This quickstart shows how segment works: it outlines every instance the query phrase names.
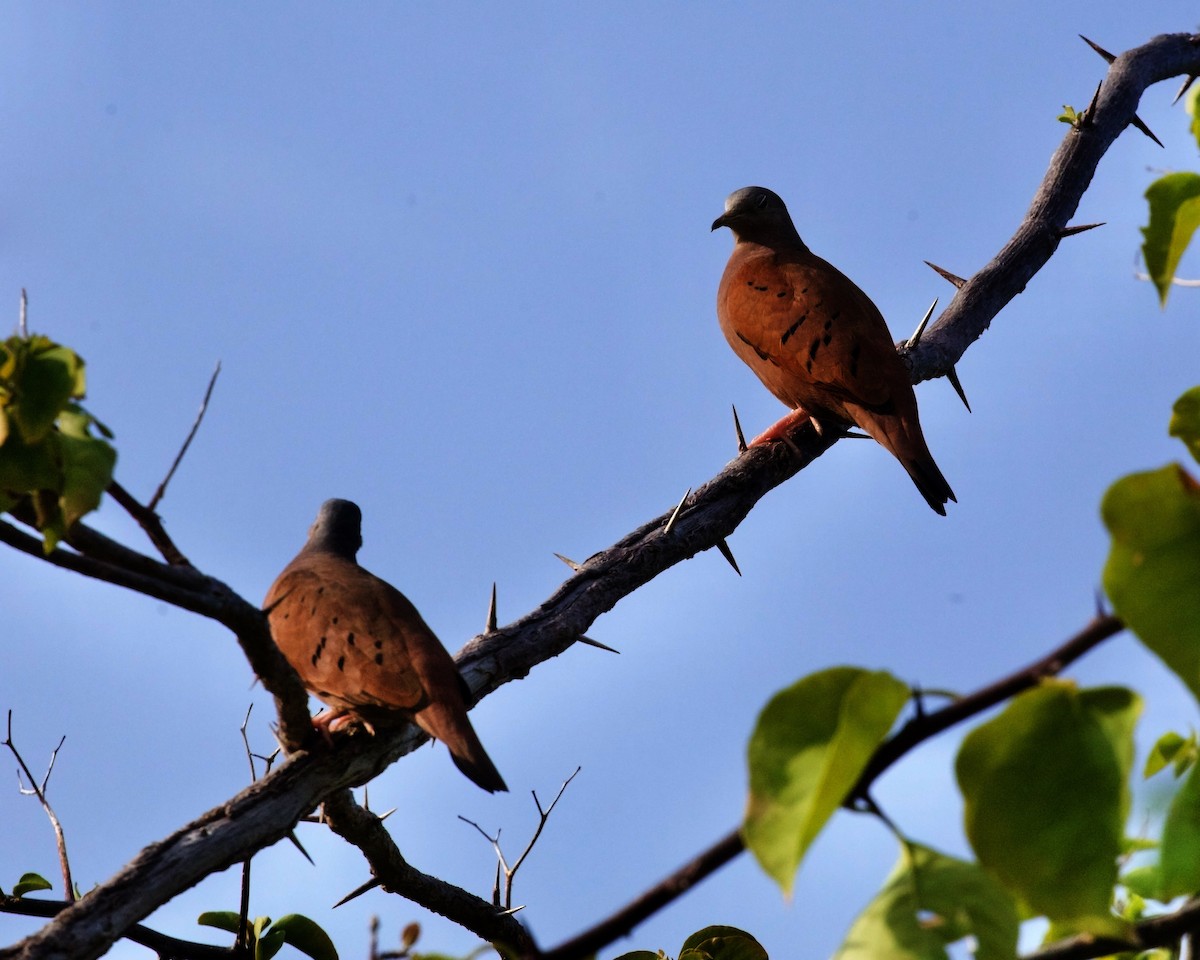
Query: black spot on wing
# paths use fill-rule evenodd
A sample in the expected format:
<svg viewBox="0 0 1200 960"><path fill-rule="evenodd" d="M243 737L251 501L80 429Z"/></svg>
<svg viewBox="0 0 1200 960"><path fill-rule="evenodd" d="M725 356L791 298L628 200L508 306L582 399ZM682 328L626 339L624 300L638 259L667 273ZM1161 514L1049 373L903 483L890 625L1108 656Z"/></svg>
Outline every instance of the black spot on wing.
<svg viewBox="0 0 1200 960"><path fill-rule="evenodd" d="M785 345L790 338L805 321L809 315L806 312L793 322L784 332L781 336L781 345Z"/></svg>

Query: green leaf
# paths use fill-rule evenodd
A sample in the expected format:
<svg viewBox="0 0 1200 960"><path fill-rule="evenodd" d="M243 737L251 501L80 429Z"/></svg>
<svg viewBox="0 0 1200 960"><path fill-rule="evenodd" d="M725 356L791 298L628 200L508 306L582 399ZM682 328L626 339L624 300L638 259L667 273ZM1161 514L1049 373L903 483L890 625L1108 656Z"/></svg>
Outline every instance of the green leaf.
<svg viewBox="0 0 1200 960"><path fill-rule="evenodd" d="M34 336L30 338L13 337L6 341L6 362L3 366L6 389L10 395L6 404L7 412L18 428L25 443L37 443L50 432L60 412L71 398L83 396L85 384L83 360L70 349L54 343L44 336Z"/></svg>
<svg viewBox="0 0 1200 960"><path fill-rule="evenodd" d="M1180 438L1188 447L1194 459L1200 462L1200 386L1196 386L1184 393L1173 405L1173 414L1168 428L1169 435Z"/></svg>
<svg viewBox="0 0 1200 960"><path fill-rule="evenodd" d="M271 960L284 944L285 940L285 932L272 928L256 937L254 954L255 960Z"/></svg>
<svg viewBox="0 0 1200 960"><path fill-rule="evenodd" d="M1142 230L1144 237L1142 250L1147 269L1158 291L1161 305L1165 306L1171 283L1181 258L1200 222L1200 174L1189 172L1177 172L1165 175L1151 184L1145 195L1149 203L1149 223Z"/></svg>
<svg viewBox="0 0 1200 960"><path fill-rule="evenodd" d="M198 918L197 923L226 931L237 935L240 927L240 914L234 911L209 911L201 914Z"/></svg>
<svg viewBox="0 0 1200 960"><path fill-rule="evenodd" d="M1200 146L1200 108L1200 86L1195 86L1191 91L1186 102L1186 107L1188 114L1192 117L1190 129L1197 142L1198 149Z"/></svg>
<svg viewBox="0 0 1200 960"><path fill-rule="evenodd" d="M1056 118L1061 122L1066 123L1073 126L1077 126L1081 117L1071 105L1063 105L1063 112Z"/></svg>
<svg viewBox="0 0 1200 960"><path fill-rule="evenodd" d="M965 800L965 830L980 862L1036 914L1089 933L1119 935L1122 928L1110 911L1129 800L1128 777L1133 755L1132 733L1141 704L1134 692L1121 688L1100 688L1082 691L1063 681L1049 681L1017 696L999 716L972 731L963 741L956 762L957 779Z"/></svg>
<svg viewBox="0 0 1200 960"><path fill-rule="evenodd" d="M813 674L774 696L760 715L748 747L750 795L743 828L744 839L761 866L789 894L796 870L810 844L853 787L874 750L888 733L909 695L909 688L890 674L840 666Z"/></svg>
<svg viewBox="0 0 1200 960"><path fill-rule="evenodd" d="M1162 878L1160 866L1156 864L1151 864L1130 869L1121 875L1120 882L1133 894L1146 899L1159 899L1162 887Z"/></svg>
<svg viewBox="0 0 1200 960"><path fill-rule="evenodd" d="M295 914L289 914L279 919L272 928L272 933L282 931L285 942L315 960L338 960L338 954L332 941L322 927L306 916Z"/></svg>
<svg viewBox="0 0 1200 960"><path fill-rule="evenodd" d="M900 857L879 894L856 919L833 960L945 960L947 945L974 935L976 960L1011 960L1016 954L1019 921L1015 902L1005 889L978 865L953 858L926 847L914 844L909 847L902 846Z"/></svg>
<svg viewBox="0 0 1200 960"><path fill-rule="evenodd" d="M38 873L26 872L21 877L13 889L13 896L19 899L27 893L42 890L48 890L52 889L52 884Z"/></svg>
<svg viewBox="0 0 1200 960"><path fill-rule="evenodd" d="M766 951L754 937L745 931L729 926L713 925L693 933L685 942L679 953L678 960L769 960Z"/></svg>
<svg viewBox="0 0 1200 960"><path fill-rule="evenodd" d="M1155 471L1134 474L1116 481L1104 496L1100 510L1113 540L1104 571L1104 587L1116 611L1140 640L1167 664L1200 700L1200 487L1180 465L1172 464Z"/></svg>
<svg viewBox="0 0 1200 960"><path fill-rule="evenodd" d="M1160 858L1162 888L1154 898L1164 902L1178 895L1194 893L1200 886L1200 767L1194 767L1173 799L1163 829Z"/></svg>
<svg viewBox="0 0 1200 960"><path fill-rule="evenodd" d="M80 438L64 433L59 436L63 486L60 501L66 528L70 527L79 518L97 508L105 491L111 483L116 460L116 451L106 441L89 437Z"/></svg>

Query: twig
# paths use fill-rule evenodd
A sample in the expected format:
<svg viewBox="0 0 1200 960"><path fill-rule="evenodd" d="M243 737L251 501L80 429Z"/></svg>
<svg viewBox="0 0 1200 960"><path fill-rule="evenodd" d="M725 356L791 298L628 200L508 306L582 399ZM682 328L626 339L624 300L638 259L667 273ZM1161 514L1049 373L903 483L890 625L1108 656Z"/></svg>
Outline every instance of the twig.
<svg viewBox="0 0 1200 960"><path fill-rule="evenodd" d="M154 511L157 505L165 495L166 489L195 436L203 420L217 379L222 365L218 362L210 379L195 420L186 438L167 473L147 505L147 509Z"/></svg>
<svg viewBox="0 0 1200 960"><path fill-rule="evenodd" d="M160 518L151 508L144 506L114 479L110 484L107 491L113 498L140 526L167 563L180 566L191 567L190 563L173 542L165 530Z"/></svg>
<svg viewBox="0 0 1200 960"><path fill-rule="evenodd" d="M22 339L28 339L29 335L27 321L28 298L26 289L23 287L21 291L19 314L19 334Z"/></svg>
<svg viewBox="0 0 1200 960"><path fill-rule="evenodd" d="M18 772L18 786L21 794L36 796L51 823L55 836L59 860L64 886L64 895L67 902L74 902L76 898L66 846L65 835L60 820L46 798L48 784L59 751L65 742L65 734L53 751L40 787L12 739L12 709L7 712L7 731L3 746L8 748L29 780L30 786L25 789Z"/></svg>
<svg viewBox="0 0 1200 960"><path fill-rule="evenodd" d="M437 878L424 874L407 863L379 818L356 803L349 790L340 790L325 800L325 817L330 829L360 849L370 865L378 885L389 891L402 892L406 898L463 926L489 942L507 944L522 956L536 954L536 947L527 931L511 915L469 892Z"/></svg>
<svg viewBox="0 0 1200 960"><path fill-rule="evenodd" d="M503 904L506 911L514 914L522 908L512 908L512 890L515 875L532 850L540 836L552 811L570 783L580 771L582 767L577 767L575 771L563 782L554 800L548 808L543 809L535 791L531 791L533 799L539 815L539 822L526 847L513 865L509 866L500 845L500 830L493 838L478 823L460 814L457 818L475 828L492 846L497 858L497 871L496 882L493 892L493 904L500 906L500 882L502 877L504 882Z"/></svg>

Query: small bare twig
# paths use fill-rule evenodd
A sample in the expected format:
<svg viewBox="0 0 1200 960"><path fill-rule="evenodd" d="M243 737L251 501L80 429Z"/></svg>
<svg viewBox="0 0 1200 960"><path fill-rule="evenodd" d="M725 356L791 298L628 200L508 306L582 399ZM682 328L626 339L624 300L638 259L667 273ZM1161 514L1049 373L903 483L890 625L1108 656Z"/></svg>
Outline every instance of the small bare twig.
<svg viewBox="0 0 1200 960"><path fill-rule="evenodd" d="M167 487L174 475L196 434L203 420L217 379L221 370L220 362L218 362L210 379L195 420L186 438L167 473L147 505L147 509L153 511L165 495Z"/></svg>
<svg viewBox="0 0 1200 960"><path fill-rule="evenodd" d="M510 913L516 913L524 907L512 907L512 889L515 875L536 844L554 808L573 779L577 776L582 768L577 766L576 770L564 781L554 799L548 807L543 809L535 790L531 792L539 817L539 822L526 847L510 868L500 846L500 829L493 838L477 823L461 815L457 818L474 827L492 845L497 857L497 874L493 894L493 903L500 907L500 882L503 875L504 892L503 897L503 908Z"/></svg>
<svg viewBox="0 0 1200 960"><path fill-rule="evenodd" d="M24 795L35 796L40 803L49 819L55 834L58 853L65 891L64 895L67 902L74 902L76 898L66 847L65 834L60 821L48 801L46 795L49 781L59 751L65 742L65 734L53 751L44 777L39 785L17 748L12 738L12 709L7 712L7 732L3 745L10 750L31 785L27 789L22 783L20 771L18 773L18 790Z"/></svg>
<svg viewBox="0 0 1200 960"><path fill-rule="evenodd" d="M159 516L150 508L143 505L118 482L114 479L110 484L107 491L113 498L139 525L167 563L177 566L192 566L188 560L177 547L166 532Z"/></svg>

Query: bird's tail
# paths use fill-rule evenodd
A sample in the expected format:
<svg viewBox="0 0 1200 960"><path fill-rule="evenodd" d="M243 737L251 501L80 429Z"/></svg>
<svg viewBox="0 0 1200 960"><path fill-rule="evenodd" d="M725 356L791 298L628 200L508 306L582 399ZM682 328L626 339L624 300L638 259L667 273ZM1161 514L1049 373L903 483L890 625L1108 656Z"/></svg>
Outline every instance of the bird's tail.
<svg viewBox="0 0 1200 960"><path fill-rule="evenodd" d="M435 703L413 716L416 723L434 738L445 743L455 764L461 772L481 788L489 792L508 792L506 784L485 750L468 718L464 707L457 705L457 710L446 704Z"/></svg>
<svg viewBox="0 0 1200 960"><path fill-rule="evenodd" d="M474 748L470 752L458 753L452 751L452 759L459 770L481 788L490 793L497 792L507 792L507 785L481 744L476 737Z"/></svg>
<svg viewBox="0 0 1200 960"><path fill-rule="evenodd" d="M924 439L913 398L895 414L884 416L859 408L852 411L854 421L897 458L912 479L918 490L933 510L942 516L946 515L945 504L949 501L957 502L954 493L935 462Z"/></svg>
<svg viewBox="0 0 1200 960"><path fill-rule="evenodd" d="M946 515L945 504L949 501L957 502L955 495L931 455L927 453L925 457L902 460L902 464L910 476L918 490L933 510L942 516Z"/></svg>

